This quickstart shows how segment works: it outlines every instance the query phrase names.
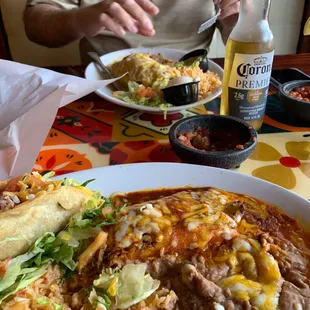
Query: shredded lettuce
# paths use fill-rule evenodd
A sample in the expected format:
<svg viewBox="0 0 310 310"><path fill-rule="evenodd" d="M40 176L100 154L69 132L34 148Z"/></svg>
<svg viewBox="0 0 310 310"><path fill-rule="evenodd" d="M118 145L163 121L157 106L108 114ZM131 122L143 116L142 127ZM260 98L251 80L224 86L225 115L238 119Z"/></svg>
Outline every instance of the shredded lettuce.
<svg viewBox="0 0 310 310"><path fill-rule="evenodd" d="M63 244L54 252L56 253L51 253L51 258L59 264L63 264L65 267L72 271L76 268L76 263L74 259L73 260L74 252L74 248L71 246L67 244Z"/></svg>
<svg viewBox="0 0 310 310"><path fill-rule="evenodd" d="M74 179L70 178L66 178L62 181L61 185L64 186L81 186L81 183Z"/></svg>
<svg viewBox="0 0 310 310"><path fill-rule="evenodd" d="M156 90L160 90L164 88L168 85L169 81L169 78L163 78L162 80L158 80L153 83L152 88Z"/></svg>
<svg viewBox="0 0 310 310"><path fill-rule="evenodd" d="M52 305L54 309L55 310L62 310L63 308L64 307L60 305L52 302L48 299L40 297L36 299L36 302L41 305L46 306Z"/></svg>
<svg viewBox="0 0 310 310"><path fill-rule="evenodd" d="M45 241L47 245L51 240L55 240L52 233L46 233L40 238L39 238L26 254L18 256L10 261L7 269L4 276L0 280L0 297L2 292L9 288L17 282L21 280L23 277L29 273L34 272L37 268L33 269L30 267L39 267L47 261L41 261L36 265L36 256L40 256L41 253L44 252L43 248L45 245Z"/></svg>
<svg viewBox="0 0 310 310"><path fill-rule="evenodd" d="M55 303L52 303L52 305L54 309L55 310L62 310L63 308L64 307Z"/></svg>
<svg viewBox="0 0 310 310"><path fill-rule="evenodd" d="M48 255L46 255L51 248L51 245L56 239L53 233L45 233L42 237L38 239L28 252L22 255L16 257L11 260L5 274L2 278L0 276L0 303L6 298L24 288L33 282L45 273L48 265L47 263L53 258Z"/></svg>
<svg viewBox="0 0 310 310"><path fill-rule="evenodd" d="M101 230L99 227L91 227L87 229L79 228L80 227L75 227L73 228L69 228L68 232L70 233L71 237L77 240L77 241L84 240L91 238L93 238L97 236Z"/></svg>
<svg viewBox="0 0 310 310"><path fill-rule="evenodd" d="M0 291L3 291L9 287L14 284L21 270L21 257L17 257L19 258L17 259L10 264L4 276L1 280L0 285Z"/></svg>
<svg viewBox="0 0 310 310"><path fill-rule="evenodd" d="M93 281L95 282L93 283L96 288L100 288L105 290L106 291L111 290L111 285L113 281L117 284L118 281L115 281L113 280L116 279L118 280L119 278L120 269L116 268L117 269L107 268L109 269L104 270L100 276L99 279ZM116 284L115 291L116 293L110 295L115 296L118 288Z"/></svg>
<svg viewBox="0 0 310 310"><path fill-rule="evenodd" d="M140 85L141 84L137 84L139 83L133 81L129 81L128 84L128 89L130 93L134 93Z"/></svg>
<svg viewBox="0 0 310 310"><path fill-rule="evenodd" d="M74 248L79 246L79 243L77 239L72 236L72 234L67 231L64 230L59 233L57 237L63 242L69 245L69 246Z"/></svg>
<svg viewBox="0 0 310 310"><path fill-rule="evenodd" d="M69 224L69 231L71 227L83 228L87 230L84 231L89 231L89 227L95 227L99 228L100 227L109 225L113 225L117 223L117 219L121 211L125 206L121 206L114 209L113 215L107 215L105 219L106 220L102 220L102 212L103 208L108 207L114 208L110 200L106 198L100 197L100 193L96 192L91 200L87 202L84 208L85 212L83 214L79 213L72 217ZM79 233L83 232L79 229ZM101 200L101 203L97 202Z"/></svg>
<svg viewBox="0 0 310 310"><path fill-rule="evenodd" d="M99 290L97 290L93 288L91 291L88 299L93 308L94 309L109 310L111 305L111 301L108 295L105 293Z"/></svg>
<svg viewBox="0 0 310 310"><path fill-rule="evenodd" d="M80 186L85 187L90 183L94 181L95 181L95 179L91 179L84 182L85 183L80 183L80 182L72 178L66 178L62 181L61 185L64 186Z"/></svg>
<svg viewBox="0 0 310 310"><path fill-rule="evenodd" d="M136 304L150 296L153 292L157 290L161 282L153 279L149 274L145 274L147 265L142 263L140 264L129 264L124 266L121 270L117 269L113 270L109 269L104 271L97 280L94 281L95 292L98 289L102 289L112 297L116 296L115 297L115 308L120 309L127 308L135 304Z"/></svg>
<svg viewBox="0 0 310 310"><path fill-rule="evenodd" d="M126 308L131 306L145 299L150 296L153 292L157 290L160 284L160 281L152 279L149 274L145 275L147 264L141 264L133 265L135 264L130 264L124 266L120 274L119 283L120 281L119 291L116 297L116 308Z"/></svg>
<svg viewBox="0 0 310 310"><path fill-rule="evenodd" d="M37 298L36 301L38 303L41 305L50 305L50 301L45 299L46 298L41 297L39 298Z"/></svg>
<svg viewBox="0 0 310 310"><path fill-rule="evenodd" d="M12 295L15 294L29 285L35 281L43 275L46 271L47 265L44 265L32 272L27 274L25 274L17 281L12 285L5 290L1 291L0 292L0 305L3 300Z"/></svg>
<svg viewBox="0 0 310 310"><path fill-rule="evenodd" d="M151 98L145 97L141 97L136 94L136 90L140 87L144 87L143 85L129 80L128 85L128 91L117 91L112 94L117 98L126 102L127 103L131 104L135 104L152 107L164 107L167 109L168 107L172 107L172 105L166 102L162 94L160 92L158 95ZM167 79L162 79L164 80L156 81L154 84L152 88L158 91L163 88L168 84L169 80Z"/></svg>
<svg viewBox="0 0 310 310"><path fill-rule="evenodd" d="M49 171L51 172L48 172L41 176L45 177L43 178L45 179L47 179L45 180L49 179L55 175L55 172L53 171Z"/></svg>

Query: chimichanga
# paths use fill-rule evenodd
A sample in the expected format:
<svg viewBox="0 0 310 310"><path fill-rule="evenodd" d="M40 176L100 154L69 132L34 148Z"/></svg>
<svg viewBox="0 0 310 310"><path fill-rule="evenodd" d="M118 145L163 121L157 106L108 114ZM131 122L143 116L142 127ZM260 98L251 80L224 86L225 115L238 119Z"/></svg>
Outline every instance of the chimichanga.
<svg viewBox="0 0 310 310"><path fill-rule="evenodd" d="M177 77L179 74L176 69L167 65L161 64L155 60L150 57L150 55L141 53L138 53L127 56L120 61L116 62L109 67L113 76L117 77L129 72L119 81L125 90L129 89L127 85L129 81L133 81L142 84L146 87L151 87L157 81L162 80L166 78L171 79Z"/></svg>

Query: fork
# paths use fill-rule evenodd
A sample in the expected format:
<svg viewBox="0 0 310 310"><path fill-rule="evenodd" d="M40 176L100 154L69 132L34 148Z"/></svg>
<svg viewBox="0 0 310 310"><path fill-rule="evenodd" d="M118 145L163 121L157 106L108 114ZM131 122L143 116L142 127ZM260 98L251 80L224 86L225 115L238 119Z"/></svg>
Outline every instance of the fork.
<svg viewBox="0 0 310 310"><path fill-rule="evenodd" d="M93 59L96 66L99 70L103 78L108 79L114 79L114 78L109 69L105 66L101 60L99 55L97 53L93 52L88 52L88 55ZM116 80L113 84L117 90L120 90L120 88Z"/></svg>
<svg viewBox="0 0 310 310"><path fill-rule="evenodd" d="M215 2L215 15L208 20L202 24L201 25L198 31L198 33L201 33L212 26L216 21L221 12L220 9L220 0L217 0L216 4Z"/></svg>

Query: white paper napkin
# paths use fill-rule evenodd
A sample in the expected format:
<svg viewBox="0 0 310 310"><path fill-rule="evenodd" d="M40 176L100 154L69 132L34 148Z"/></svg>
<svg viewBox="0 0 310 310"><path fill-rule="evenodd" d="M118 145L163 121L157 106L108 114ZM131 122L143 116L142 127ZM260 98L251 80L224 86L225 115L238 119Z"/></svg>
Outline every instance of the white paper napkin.
<svg viewBox="0 0 310 310"><path fill-rule="evenodd" d="M31 171L37 156L52 125L57 113L58 108L66 105L100 88L112 83L119 78L111 80L93 81L68 75L61 74L53 71L4 60L0 60L0 180L19 175Z"/></svg>

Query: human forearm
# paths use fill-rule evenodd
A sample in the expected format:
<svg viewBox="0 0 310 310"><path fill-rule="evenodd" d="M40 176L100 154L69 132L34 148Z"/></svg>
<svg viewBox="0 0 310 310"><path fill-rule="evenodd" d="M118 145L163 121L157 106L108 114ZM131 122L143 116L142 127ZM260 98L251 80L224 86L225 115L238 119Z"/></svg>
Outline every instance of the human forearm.
<svg viewBox="0 0 310 310"><path fill-rule="evenodd" d="M229 16L223 20L220 20L220 25L219 27L221 34L224 45L227 41L231 32L236 24L239 16L239 14L235 14L230 16Z"/></svg>
<svg viewBox="0 0 310 310"><path fill-rule="evenodd" d="M239 14L240 2L239 0L221 0L220 3L221 13L218 19L220 24L219 26L224 44L226 44L226 42L232 30L237 22Z"/></svg>
<svg viewBox="0 0 310 310"><path fill-rule="evenodd" d="M38 5L27 7L24 14L25 30L28 37L31 41L49 47L59 47L70 43L83 37L83 34L78 24L77 17L77 10L63 10L55 6L47 4L38 4Z"/></svg>

